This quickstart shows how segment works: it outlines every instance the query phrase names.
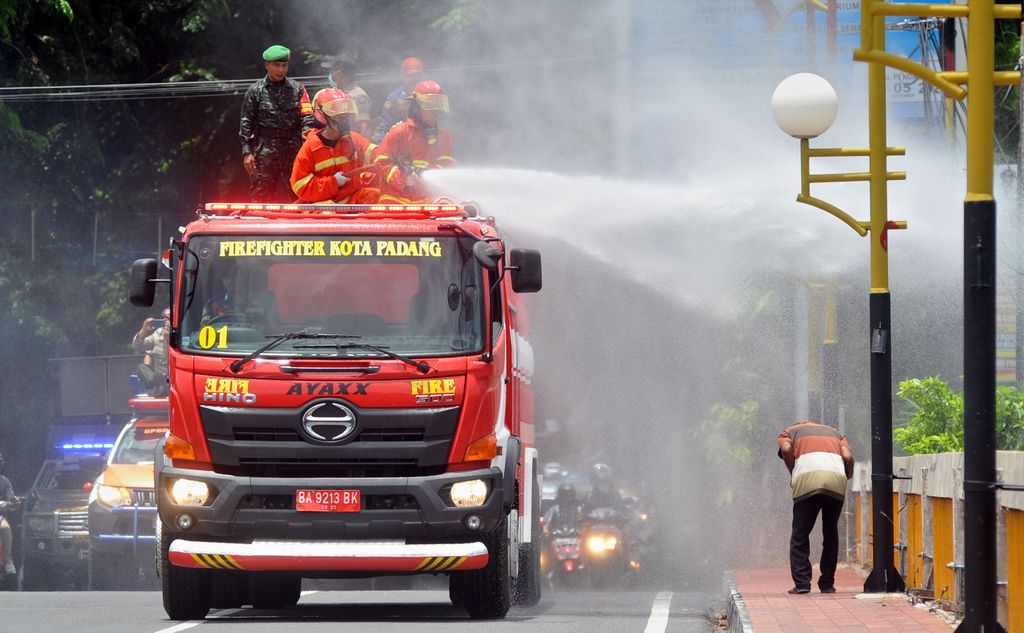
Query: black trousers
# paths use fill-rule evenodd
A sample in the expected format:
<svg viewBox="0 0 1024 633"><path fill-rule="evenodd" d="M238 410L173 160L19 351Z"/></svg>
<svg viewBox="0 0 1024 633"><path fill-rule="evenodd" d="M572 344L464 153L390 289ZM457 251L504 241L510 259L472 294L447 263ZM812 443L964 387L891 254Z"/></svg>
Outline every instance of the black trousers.
<svg viewBox="0 0 1024 633"><path fill-rule="evenodd" d="M794 503L790 549L791 574L796 588L811 589L812 567L810 561L810 534L820 513L822 517L823 546L820 563L821 574L818 580L818 586L821 590L833 587L838 557L838 522L842 511L843 501L824 494L816 494Z"/></svg>

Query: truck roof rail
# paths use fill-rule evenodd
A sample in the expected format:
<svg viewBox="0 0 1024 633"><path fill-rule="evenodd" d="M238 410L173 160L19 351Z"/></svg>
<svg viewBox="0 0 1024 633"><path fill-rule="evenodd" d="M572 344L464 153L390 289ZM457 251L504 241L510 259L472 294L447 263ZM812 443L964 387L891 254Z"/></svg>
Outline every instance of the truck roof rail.
<svg viewBox="0 0 1024 633"><path fill-rule="evenodd" d="M478 209L474 202L466 205L448 203L430 204L315 204L297 203L291 204L242 202L238 203L219 202L206 204L197 211L200 216L210 216L301 219L308 219L320 221L328 219L377 218L393 218L402 219L467 218L475 216Z"/></svg>

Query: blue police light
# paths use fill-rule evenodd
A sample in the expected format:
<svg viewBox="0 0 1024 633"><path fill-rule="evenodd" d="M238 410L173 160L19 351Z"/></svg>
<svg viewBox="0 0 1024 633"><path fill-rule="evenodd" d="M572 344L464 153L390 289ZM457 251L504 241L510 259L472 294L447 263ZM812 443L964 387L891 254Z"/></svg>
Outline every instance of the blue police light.
<svg viewBox="0 0 1024 633"><path fill-rule="evenodd" d="M59 450L71 452L78 451L92 451L110 449L114 447L114 442L98 442L94 443L65 443L54 446Z"/></svg>

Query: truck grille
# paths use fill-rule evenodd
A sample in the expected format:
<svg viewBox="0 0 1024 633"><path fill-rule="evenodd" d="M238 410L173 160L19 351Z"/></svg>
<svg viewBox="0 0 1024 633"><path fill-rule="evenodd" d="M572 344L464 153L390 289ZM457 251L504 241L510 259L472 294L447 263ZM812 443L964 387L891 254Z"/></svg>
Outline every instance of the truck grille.
<svg viewBox="0 0 1024 633"><path fill-rule="evenodd" d="M423 441L425 434L425 429L421 428L403 427L390 428L383 427L379 428L366 428L358 433L354 441L359 442L414 442ZM233 431L234 439L238 441L259 442L294 442L303 441L298 432L291 428L275 427L235 427Z"/></svg>
<svg viewBox="0 0 1024 633"><path fill-rule="evenodd" d="M149 489L133 489L131 490L133 505L148 507L156 506L156 495L155 490Z"/></svg>
<svg viewBox="0 0 1024 633"><path fill-rule="evenodd" d="M88 532L88 511L57 511L58 533L79 533Z"/></svg>
<svg viewBox="0 0 1024 633"><path fill-rule="evenodd" d="M258 477L389 477L424 476L444 472L460 413L459 407L448 407L405 409L362 409L346 401L345 406L352 410L356 420L356 430L352 437L337 444L316 443L303 429L302 415L313 404L338 399L316 399L291 409L242 407L200 406L200 415L206 433L215 472L235 475Z"/></svg>
<svg viewBox="0 0 1024 633"><path fill-rule="evenodd" d="M240 458L237 474L245 474L255 477L328 477L351 478L382 477L401 477L420 476L428 474L440 474L445 468L425 469L419 468L415 458L400 459L351 458L347 459L317 458L281 458Z"/></svg>

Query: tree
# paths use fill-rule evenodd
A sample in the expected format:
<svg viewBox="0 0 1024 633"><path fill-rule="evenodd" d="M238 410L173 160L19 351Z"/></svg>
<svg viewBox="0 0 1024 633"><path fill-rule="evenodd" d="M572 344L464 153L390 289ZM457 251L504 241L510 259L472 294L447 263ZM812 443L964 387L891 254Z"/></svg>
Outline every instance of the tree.
<svg viewBox="0 0 1024 633"><path fill-rule="evenodd" d="M918 454L963 451L964 432L964 405L962 393L953 392L946 382L936 376L928 378L907 380L900 383L897 394L913 412L912 417L904 426L894 429L894 440L901 450L909 454ZM996 432L997 448L1001 450L1024 450L1024 392L1015 388L1003 386L996 389Z"/></svg>

